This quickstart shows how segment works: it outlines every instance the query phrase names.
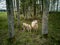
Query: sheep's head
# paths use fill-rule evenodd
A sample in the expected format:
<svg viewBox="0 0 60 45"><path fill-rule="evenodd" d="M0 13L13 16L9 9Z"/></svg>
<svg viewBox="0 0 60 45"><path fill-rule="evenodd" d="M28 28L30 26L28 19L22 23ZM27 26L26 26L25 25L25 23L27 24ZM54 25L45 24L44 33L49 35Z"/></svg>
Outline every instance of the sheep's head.
<svg viewBox="0 0 60 45"><path fill-rule="evenodd" d="M37 22L39 21L35 20L35 24L39 23Z"/></svg>
<svg viewBox="0 0 60 45"><path fill-rule="evenodd" d="M31 23L36 24L39 22L36 20L35 20Z"/></svg>
<svg viewBox="0 0 60 45"><path fill-rule="evenodd" d="M33 22L32 20L31 26L33 27L39 23L37 22L39 21L35 20Z"/></svg>

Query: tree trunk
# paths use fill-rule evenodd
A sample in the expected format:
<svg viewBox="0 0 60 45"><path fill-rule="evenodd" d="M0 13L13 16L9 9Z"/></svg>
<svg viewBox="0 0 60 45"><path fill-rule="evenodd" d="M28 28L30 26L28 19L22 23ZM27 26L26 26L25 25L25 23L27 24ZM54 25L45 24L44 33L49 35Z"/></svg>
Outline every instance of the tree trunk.
<svg viewBox="0 0 60 45"><path fill-rule="evenodd" d="M13 0L6 0L7 10L8 22L8 28L9 34L9 38L13 38L15 36L14 27L14 16L13 5Z"/></svg>
<svg viewBox="0 0 60 45"><path fill-rule="evenodd" d="M36 16L36 0L34 0L34 16Z"/></svg>
<svg viewBox="0 0 60 45"><path fill-rule="evenodd" d="M42 13L43 11L43 0L42 1L42 7L41 5L42 9Z"/></svg>
<svg viewBox="0 0 60 45"><path fill-rule="evenodd" d="M59 0L57 0L57 11L58 13L58 8Z"/></svg>
<svg viewBox="0 0 60 45"><path fill-rule="evenodd" d="M48 0L43 0L43 12L42 23L42 34L44 35L48 34L48 21L49 9L49 4Z"/></svg>
<svg viewBox="0 0 60 45"><path fill-rule="evenodd" d="M25 17L25 3L23 6L23 14Z"/></svg>
<svg viewBox="0 0 60 45"><path fill-rule="evenodd" d="M53 11L53 1L51 0L51 11Z"/></svg>
<svg viewBox="0 0 60 45"><path fill-rule="evenodd" d="M16 0L17 10L17 22L18 20L17 24L20 31L20 13L19 4L19 0Z"/></svg>

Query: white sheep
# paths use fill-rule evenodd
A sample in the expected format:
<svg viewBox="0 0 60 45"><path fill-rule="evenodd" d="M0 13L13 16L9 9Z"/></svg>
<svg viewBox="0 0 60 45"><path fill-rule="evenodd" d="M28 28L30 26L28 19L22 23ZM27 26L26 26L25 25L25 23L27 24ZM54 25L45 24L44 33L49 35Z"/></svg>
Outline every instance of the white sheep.
<svg viewBox="0 0 60 45"><path fill-rule="evenodd" d="M23 23L23 30L27 30L31 32L31 30L33 30L37 31L38 29L38 22L39 21L36 20L32 21L31 25L26 23Z"/></svg>
<svg viewBox="0 0 60 45"><path fill-rule="evenodd" d="M23 30L27 30L31 32L31 25L27 24L28 23L23 23Z"/></svg>
<svg viewBox="0 0 60 45"><path fill-rule="evenodd" d="M38 22L39 21L36 20L32 21L31 25L32 29L37 31L38 29Z"/></svg>

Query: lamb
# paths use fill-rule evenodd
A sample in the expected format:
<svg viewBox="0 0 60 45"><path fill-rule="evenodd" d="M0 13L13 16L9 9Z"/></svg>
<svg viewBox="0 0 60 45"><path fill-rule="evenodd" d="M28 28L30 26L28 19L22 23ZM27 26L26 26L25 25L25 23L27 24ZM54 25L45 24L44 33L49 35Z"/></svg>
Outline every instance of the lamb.
<svg viewBox="0 0 60 45"><path fill-rule="evenodd" d="M26 30L30 31L31 33L31 25L27 24L28 23L23 23L23 29Z"/></svg>

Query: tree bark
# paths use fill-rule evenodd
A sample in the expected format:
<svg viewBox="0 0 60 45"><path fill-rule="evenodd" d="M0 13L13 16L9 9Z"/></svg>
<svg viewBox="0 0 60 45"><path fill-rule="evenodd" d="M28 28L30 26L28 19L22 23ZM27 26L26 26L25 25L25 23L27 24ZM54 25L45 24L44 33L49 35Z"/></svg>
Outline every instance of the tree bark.
<svg viewBox="0 0 60 45"><path fill-rule="evenodd" d="M14 27L14 16L13 5L13 0L6 0L7 10L8 22L8 28L9 34L9 38L13 38L15 36Z"/></svg>
<svg viewBox="0 0 60 45"><path fill-rule="evenodd" d="M59 0L57 0L57 11L58 13L58 8Z"/></svg>
<svg viewBox="0 0 60 45"><path fill-rule="evenodd" d="M17 24L20 31L20 11L19 4L19 0L16 0L17 10Z"/></svg>
<svg viewBox="0 0 60 45"><path fill-rule="evenodd" d="M23 14L25 17L25 4L24 2L22 9L23 7Z"/></svg>
<svg viewBox="0 0 60 45"><path fill-rule="evenodd" d="M48 22L49 10L49 4L48 0L43 0L43 12L42 23L42 32L43 36L44 34L48 34Z"/></svg>
<svg viewBox="0 0 60 45"><path fill-rule="evenodd" d="M36 0L34 0L34 16L36 16Z"/></svg>

